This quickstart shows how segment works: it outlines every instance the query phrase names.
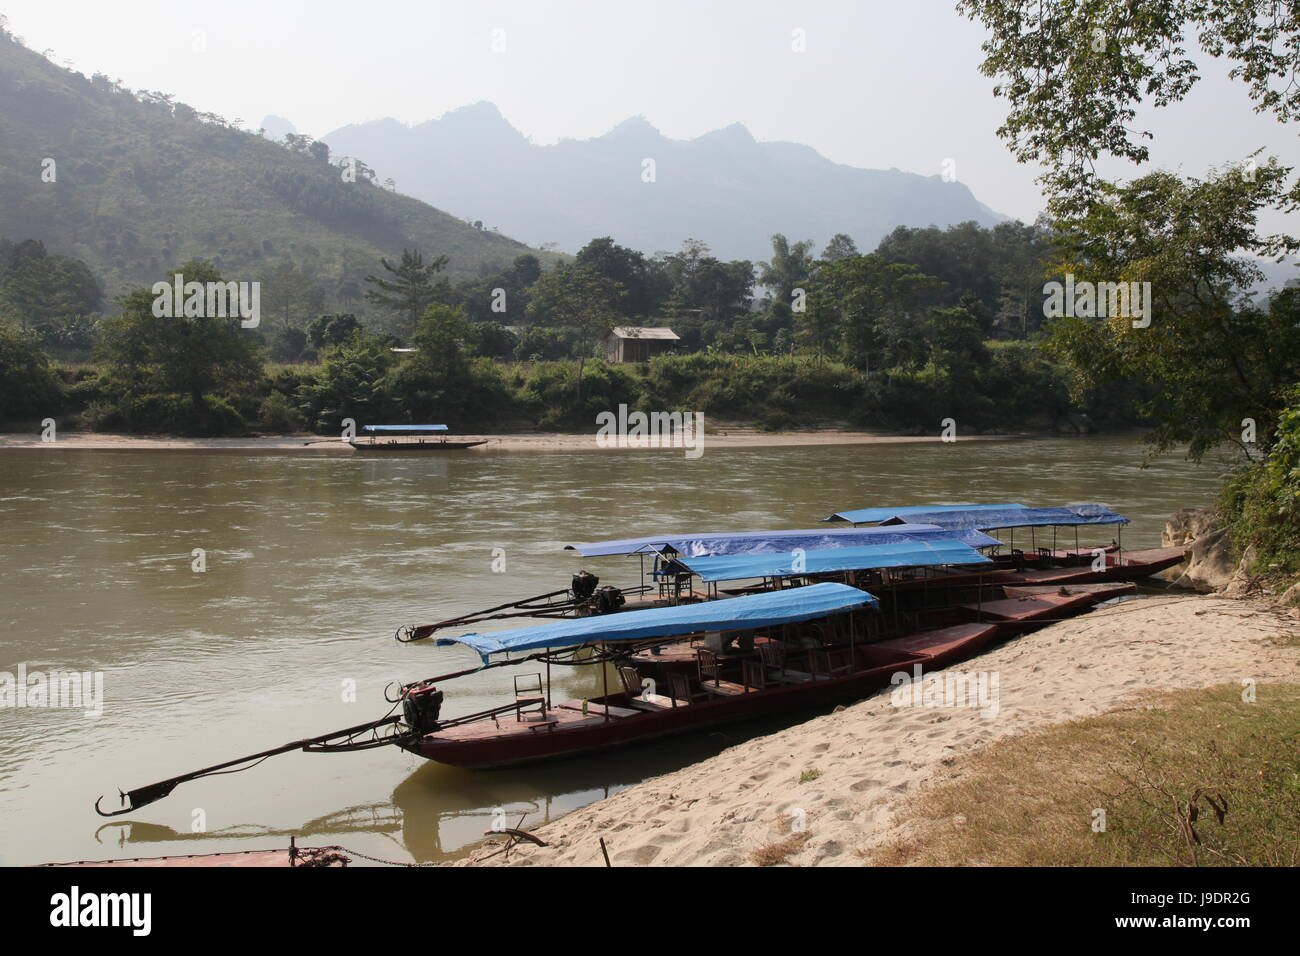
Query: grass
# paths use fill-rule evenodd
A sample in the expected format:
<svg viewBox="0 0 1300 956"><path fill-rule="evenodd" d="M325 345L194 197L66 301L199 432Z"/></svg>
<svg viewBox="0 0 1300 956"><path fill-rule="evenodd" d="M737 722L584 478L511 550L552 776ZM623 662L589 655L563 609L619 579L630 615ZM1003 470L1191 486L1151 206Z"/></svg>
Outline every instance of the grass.
<svg viewBox="0 0 1300 956"><path fill-rule="evenodd" d="M1243 702L1241 685L1230 685L1156 695L1132 707L1001 741L960 763L957 781L920 793L903 810L906 835L878 849L858 854L876 865L1157 866L1300 865L1300 684L1259 686L1256 703Z"/></svg>
<svg viewBox="0 0 1300 956"><path fill-rule="evenodd" d="M788 857L802 849L811 837L811 832L805 829L797 831L793 829L792 820L784 816L780 816L775 819L779 829L788 834L781 839L757 848L750 853L750 859L756 866L776 866L788 863Z"/></svg>
<svg viewBox="0 0 1300 956"><path fill-rule="evenodd" d="M801 784L810 782L815 780L822 775L822 771L815 769L809 769L802 772L799 778L799 783Z"/></svg>

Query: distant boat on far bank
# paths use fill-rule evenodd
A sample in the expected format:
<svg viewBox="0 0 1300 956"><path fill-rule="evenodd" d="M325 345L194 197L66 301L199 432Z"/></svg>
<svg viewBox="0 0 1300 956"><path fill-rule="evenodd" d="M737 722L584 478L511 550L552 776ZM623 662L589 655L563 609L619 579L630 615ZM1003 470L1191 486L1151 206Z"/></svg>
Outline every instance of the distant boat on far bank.
<svg viewBox="0 0 1300 956"><path fill-rule="evenodd" d="M456 441L447 438L448 426L444 424L427 424L423 425L364 425L360 430L361 435L347 442L354 450L362 452L428 452L460 450L485 444L488 440Z"/></svg>

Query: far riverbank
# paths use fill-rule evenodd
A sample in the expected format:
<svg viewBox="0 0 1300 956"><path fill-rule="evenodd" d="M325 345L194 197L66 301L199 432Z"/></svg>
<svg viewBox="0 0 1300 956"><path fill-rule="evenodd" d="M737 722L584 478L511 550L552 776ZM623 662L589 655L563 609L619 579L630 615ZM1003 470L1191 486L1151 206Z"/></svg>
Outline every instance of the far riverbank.
<svg viewBox="0 0 1300 956"><path fill-rule="evenodd" d="M217 438L192 438L173 436L83 432L61 432L55 442L43 442L37 433L0 433L0 450L31 448L91 450L213 450L290 452L305 451L351 453L351 447L343 441L309 434L252 436ZM704 449L833 445L855 445L937 443L943 440L937 435L908 435L835 429L775 432L767 432L752 428L734 427L706 433L703 439ZM455 440L486 440L487 444L466 450L466 454L487 451L602 451L594 432L581 434L533 432L467 435L454 435ZM961 435L959 441L1002 441L1049 436L1022 433L1014 434Z"/></svg>

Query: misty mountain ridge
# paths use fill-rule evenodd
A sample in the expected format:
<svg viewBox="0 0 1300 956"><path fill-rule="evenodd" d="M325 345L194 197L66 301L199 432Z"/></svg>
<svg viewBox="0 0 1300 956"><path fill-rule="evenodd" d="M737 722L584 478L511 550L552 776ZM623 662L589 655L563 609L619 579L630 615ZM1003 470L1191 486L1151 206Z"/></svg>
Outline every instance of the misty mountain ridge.
<svg viewBox="0 0 1300 956"><path fill-rule="evenodd" d="M989 227L1008 218L979 202L964 184L902 171L859 168L831 162L809 146L791 142L758 142L741 122L686 140L668 139L643 116L629 117L604 134L587 140L563 139L552 145L537 145L507 121L493 103L481 101L413 126L388 118L343 127L323 137L336 155L355 156L396 182L398 190L538 247L548 243L573 253L592 238L605 235L647 254L678 249L686 238L703 239L721 259L769 259L771 234L781 232L793 240L812 239L820 249L836 232L850 234L860 249L870 250L895 226L946 226L970 220ZM643 181L646 159L654 160L653 182Z"/></svg>

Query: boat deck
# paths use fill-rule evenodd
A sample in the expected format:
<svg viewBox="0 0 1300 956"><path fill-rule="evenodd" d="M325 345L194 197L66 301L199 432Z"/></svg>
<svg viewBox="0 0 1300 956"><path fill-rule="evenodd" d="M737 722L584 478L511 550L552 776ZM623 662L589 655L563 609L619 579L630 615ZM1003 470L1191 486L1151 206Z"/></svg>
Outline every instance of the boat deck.
<svg viewBox="0 0 1300 956"><path fill-rule="evenodd" d="M967 623L915 634L900 638L878 642L870 646L914 654L932 662L945 660L973 652L993 638L997 630L997 625L993 623Z"/></svg>

